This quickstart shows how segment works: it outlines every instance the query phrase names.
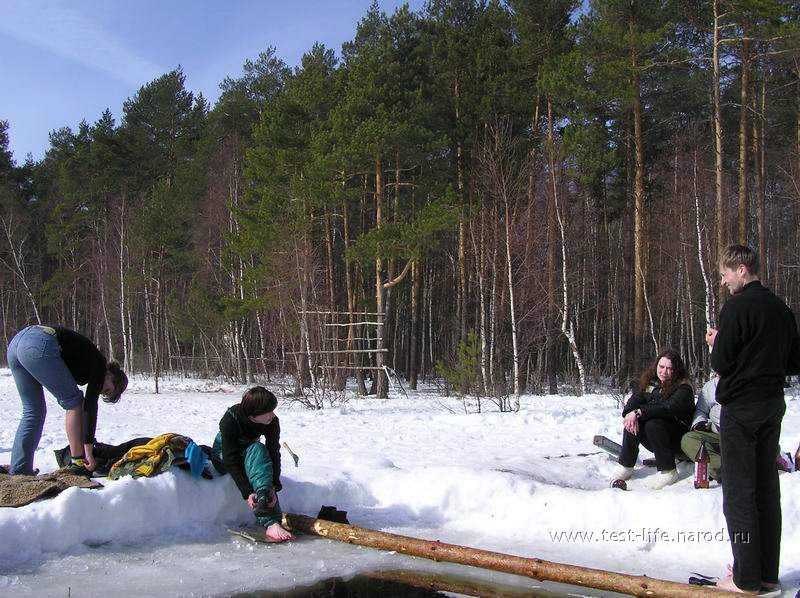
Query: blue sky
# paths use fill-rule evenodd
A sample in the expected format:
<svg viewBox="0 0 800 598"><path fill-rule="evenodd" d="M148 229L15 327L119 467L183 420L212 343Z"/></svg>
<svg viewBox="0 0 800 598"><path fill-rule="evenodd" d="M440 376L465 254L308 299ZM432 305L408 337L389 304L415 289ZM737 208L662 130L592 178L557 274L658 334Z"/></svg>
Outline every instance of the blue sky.
<svg viewBox="0 0 800 598"><path fill-rule="evenodd" d="M0 0L0 119L10 123L10 147L19 165L29 152L38 161L49 146L48 132L67 125L75 130L82 118L94 123L108 107L119 123L123 103L143 85L181 64L188 89L202 93L213 104L219 96L219 83L227 76L240 77L242 64L272 45L280 57L291 66L298 64L302 55L317 41L339 52L342 43L352 38L357 24L369 8L371 0L192 0ZM400 0L378 0L383 11L390 13L404 3ZM408 0L411 9L420 10L424 0Z"/></svg>

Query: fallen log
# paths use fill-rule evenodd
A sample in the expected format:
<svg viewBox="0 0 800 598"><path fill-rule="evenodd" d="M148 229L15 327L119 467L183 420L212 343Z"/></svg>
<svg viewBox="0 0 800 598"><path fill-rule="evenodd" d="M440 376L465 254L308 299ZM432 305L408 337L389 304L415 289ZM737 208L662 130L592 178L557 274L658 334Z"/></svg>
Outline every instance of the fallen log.
<svg viewBox="0 0 800 598"><path fill-rule="evenodd" d="M413 556L483 568L527 577L541 581L548 581L609 591L641 597L700 598L719 598L738 595L716 589L657 579L645 576L638 576L512 555L367 529L284 512L283 524L290 529L330 539L382 550L390 550Z"/></svg>

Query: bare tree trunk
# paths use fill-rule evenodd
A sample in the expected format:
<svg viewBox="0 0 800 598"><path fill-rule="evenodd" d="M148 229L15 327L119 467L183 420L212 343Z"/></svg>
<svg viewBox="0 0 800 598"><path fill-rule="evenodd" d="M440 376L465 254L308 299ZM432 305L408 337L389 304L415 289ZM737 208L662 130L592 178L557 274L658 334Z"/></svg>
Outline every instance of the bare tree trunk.
<svg viewBox="0 0 800 598"><path fill-rule="evenodd" d="M713 82L712 86L713 98L713 117L715 160L715 193L717 256L721 256L728 242L728 212L726 203L723 196L723 137L720 92L720 59L719 55L720 41L720 21L719 6L720 0L713 0L713 15L714 19L713 30L712 62L713 70ZM717 295L718 305L722 304L724 297L720 284Z"/></svg>
<svg viewBox="0 0 800 598"><path fill-rule="evenodd" d="M644 151L642 137L642 109L641 105L638 57L633 41L630 42L630 64L632 71L632 89L633 93L632 108L634 140L634 159L635 165L633 190L634 202L634 236L633 240L634 264L634 287L633 291L634 299L634 362L636 369L640 366L643 359L644 313L644 278L646 274L644 260L647 239L644 224L644 201L645 197L644 174ZM629 29L632 40L636 30L633 13L629 21Z"/></svg>
<svg viewBox="0 0 800 598"><path fill-rule="evenodd" d="M419 354L418 346L419 326L419 300L421 283L420 266L415 262L412 266L411 307L411 327L409 343L409 385L411 389L416 390L418 382Z"/></svg>
<svg viewBox="0 0 800 598"><path fill-rule="evenodd" d="M155 372L155 352L154 345L156 341L151 304L151 295L149 289L148 275L146 269L146 263L143 259L142 270L145 314L145 325L149 363L151 372Z"/></svg>
<svg viewBox="0 0 800 598"><path fill-rule="evenodd" d="M11 255L11 264L2 259L4 264L19 280L23 287L33 309L37 324L41 324L41 319L35 298L29 282L29 276L27 270L27 265L25 259L25 244L27 240L27 235L23 235L21 239L16 238L16 229L13 216L7 217L0 217L0 225L2 225L4 235L7 241Z"/></svg>
<svg viewBox="0 0 800 598"><path fill-rule="evenodd" d="M310 341L310 326L308 321L309 309L307 295L308 291L306 277L308 271L305 264L305 253L308 244L303 240L301 247L295 246L295 257L300 298L300 336L301 352L298 365L298 381L302 388L311 385L316 388L317 384L315 373L316 364L312 363L312 353Z"/></svg>
<svg viewBox="0 0 800 598"><path fill-rule="evenodd" d="M466 260L466 225L464 213L465 208L463 150L460 139L456 148L457 185L461 212L458 230L458 281L457 306L459 329L459 340L464 340L466 333L466 308L467 304L466 295L467 291ZM455 117L456 123L460 123L460 90L458 77L457 76L454 85Z"/></svg>
<svg viewBox="0 0 800 598"><path fill-rule="evenodd" d="M498 295L497 291L498 281L497 256L497 231L496 216L492 209L492 232L491 247L492 255L490 263L491 279L491 286L489 304L489 390L491 392L496 388L497 384L495 373L495 364L496 366L495 353L497 348L496 327L498 318L497 315L498 310L497 305Z"/></svg>
<svg viewBox="0 0 800 598"><path fill-rule="evenodd" d="M552 333L552 324L555 320L556 308L556 253L557 247L556 192L552 187L547 197L547 263L546 267L547 285L547 305L546 338L545 342L547 349L546 367L548 382L548 390L550 394L558 394L557 382L556 357L557 352L556 341ZM547 133L548 155L552 155L554 142L553 135L553 120L552 99L547 97L547 108L548 128Z"/></svg>
<svg viewBox="0 0 800 598"><path fill-rule="evenodd" d="M578 396L584 396L586 385L584 365L575 338L574 324L570 316L571 311L569 302L568 289L567 250L565 228L558 204L558 188L556 174L555 145L553 136L552 119L552 111L550 105L548 105L549 122L548 127L549 150L550 174L552 189L553 204L555 209L555 215L560 235L561 248L562 282L562 294L561 331L568 343L577 367L579 379Z"/></svg>
<svg viewBox="0 0 800 598"><path fill-rule="evenodd" d="M705 296L704 312L706 328L710 328L714 326L713 314L715 313L714 304L714 295L710 279L706 270L704 254L703 232L701 222L699 199L699 195L697 186L698 180L697 148L695 147L693 151L693 189L695 213L695 225L697 237L697 252L700 269L704 284Z"/></svg>
<svg viewBox="0 0 800 598"><path fill-rule="evenodd" d="M485 219L481 214L471 227L471 236L473 251L475 258L475 269L478 288L477 317L478 331L481 351L480 356L480 369L483 392L487 394L489 387L489 360L486 316L487 312L485 285L485 269L484 265L485 259ZM475 227L479 228L478 238L476 241Z"/></svg>
<svg viewBox="0 0 800 598"><path fill-rule="evenodd" d="M769 274L767 268L767 258L765 214L766 156L765 152L766 130L766 73L763 73L761 83L760 106L753 120L753 148L755 179L755 195L759 257L760 261L760 279L767 285ZM754 98L754 104L759 103Z"/></svg>
<svg viewBox="0 0 800 598"><path fill-rule="evenodd" d="M749 27L745 21L742 28L741 84L740 103L739 138L739 195L738 218L738 242L742 245L747 245L748 237L748 184L747 180L748 170L748 128L747 115L749 108L749 55L750 41L748 37Z"/></svg>
<svg viewBox="0 0 800 598"><path fill-rule="evenodd" d="M511 322L512 349L513 369L513 380L514 392L518 406L520 393L520 377L517 317L515 311L515 300L513 280L512 260L511 251L511 220L512 216L507 196L504 205L505 233L505 243L507 270L509 299L509 306Z"/></svg>
<svg viewBox="0 0 800 598"><path fill-rule="evenodd" d="M383 261L379 254L376 258L375 264L376 272L375 276L376 312L380 315L376 318L379 323L377 330L379 336L378 349L384 349L386 345L385 307L384 303L385 293L382 277L383 273ZM384 191L382 159L378 158L375 163L375 190L376 228L381 228L383 220ZM375 354L376 366L381 369L376 370L375 389L377 398L386 398L388 394L388 383L384 370L384 354L381 350Z"/></svg>

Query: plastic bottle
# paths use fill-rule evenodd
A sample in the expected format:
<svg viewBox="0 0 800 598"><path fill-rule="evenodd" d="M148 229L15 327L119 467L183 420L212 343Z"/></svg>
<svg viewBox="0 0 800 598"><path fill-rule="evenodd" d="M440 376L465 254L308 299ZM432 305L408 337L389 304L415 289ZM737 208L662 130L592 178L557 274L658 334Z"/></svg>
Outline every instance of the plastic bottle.
<svg viewBox="0 0 800 598"><path fill-rule="evenodd" d="M709 455L704 441L703 439L695 457L694 486L697 489L705 489L709 488L708 468L709 466Z"/></svg>

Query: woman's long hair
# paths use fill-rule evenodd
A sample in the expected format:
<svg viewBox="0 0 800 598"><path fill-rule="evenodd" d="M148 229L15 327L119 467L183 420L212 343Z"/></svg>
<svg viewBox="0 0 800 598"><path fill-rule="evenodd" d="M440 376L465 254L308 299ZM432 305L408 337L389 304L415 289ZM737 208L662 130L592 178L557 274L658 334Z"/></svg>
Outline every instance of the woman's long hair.
<svg viewBox="0 0 800 598"><path fill-rule="evenodd" d="M639 380L639 386L641 391L645 390L657 376L657 366L660 360L665 357L671 361L673 370L671 378L662 384L661 400L667 399L674 391L677 386L687 378L687 374L685 365L679 353L675 349L667 348L660 352L650 366L643 371Z"/></svg>

